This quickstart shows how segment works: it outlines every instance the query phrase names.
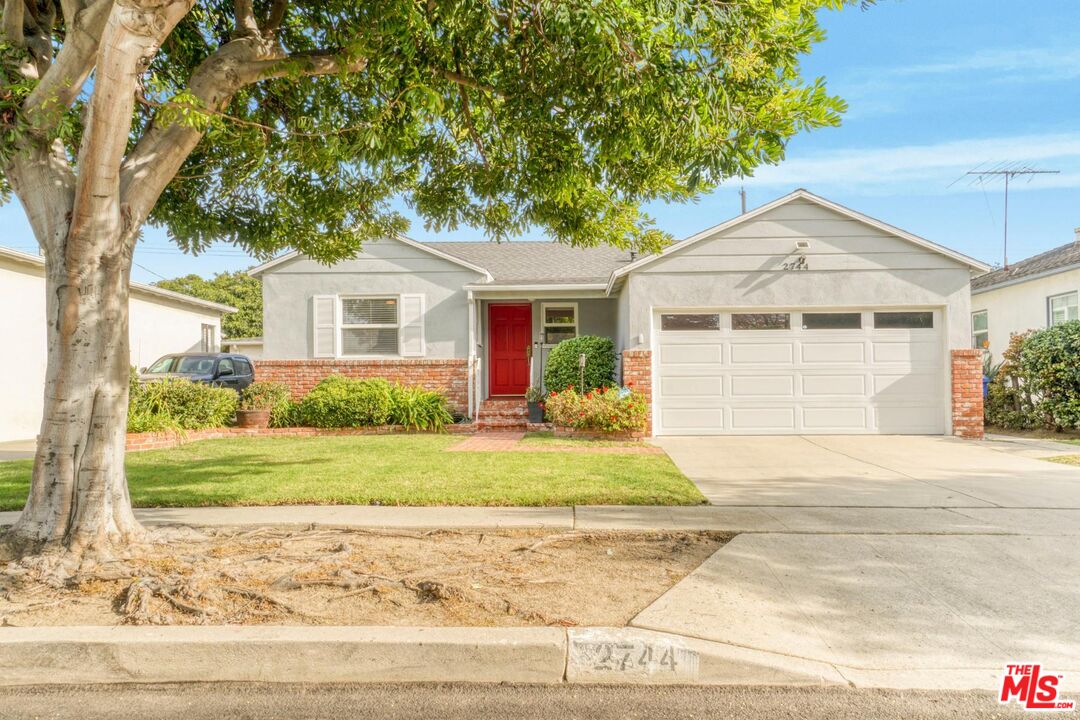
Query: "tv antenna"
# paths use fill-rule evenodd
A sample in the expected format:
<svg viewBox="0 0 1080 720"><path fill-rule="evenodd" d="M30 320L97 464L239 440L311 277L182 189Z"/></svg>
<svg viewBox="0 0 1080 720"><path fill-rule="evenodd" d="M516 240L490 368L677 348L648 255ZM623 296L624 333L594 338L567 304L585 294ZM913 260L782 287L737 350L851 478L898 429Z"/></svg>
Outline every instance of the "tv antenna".
<svg viewBox="0 0 1080 720"><path fill-rule="evenodd" d="M948 187L952 186L965 177L972 176L969 185L977 185L984 186L1000 177L1004 177L1004 208L1003 267L1008 269L1008 203L1010 180L1017 177L1026 177L1029 184L1035 175L1054 174L1060 174L1059 170L1038 169L1021 162L1002 162L985 169L980 169L982 163L955 180Z"/></svg>

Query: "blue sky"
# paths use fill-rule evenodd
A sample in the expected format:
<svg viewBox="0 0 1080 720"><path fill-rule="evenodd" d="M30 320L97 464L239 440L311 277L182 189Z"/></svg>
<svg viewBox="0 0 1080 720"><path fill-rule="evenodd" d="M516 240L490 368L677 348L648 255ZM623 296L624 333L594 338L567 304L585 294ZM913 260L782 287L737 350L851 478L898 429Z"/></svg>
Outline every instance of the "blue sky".
<svg viewBox="0 0 1080 720"><path fill-rule="evenodd" d="M850 107L842 126L799 136L789 145L787 161L777 167L763 168L745 183L751 208L799 186L990 263L1002 261L1002 183L978 187L952 182L974 166L1017 160L1061 173L1014 184L1010 193L1009 258L1014 261L1070 241L1080 221L1080 45L1076 41L1080 18L1080 3L1075 0L883 0L875 7L822 14L828 36L803 63L807 77L826 76L831 91L847 99ZM209 276L218 271L246 268L253 262L237 249L223 244L198 257L186 256L171 246L164 232L149 227L135 257L133 279L144 282L194 272ZM650 209L662 227L680 239L739 213L738 182L732 182L690 206L655 206ZM1 244L32 250L34 241L17 202L0 209ZM419 240L482 239L469 228L436 236L415 220L409 234Z"/></svg>

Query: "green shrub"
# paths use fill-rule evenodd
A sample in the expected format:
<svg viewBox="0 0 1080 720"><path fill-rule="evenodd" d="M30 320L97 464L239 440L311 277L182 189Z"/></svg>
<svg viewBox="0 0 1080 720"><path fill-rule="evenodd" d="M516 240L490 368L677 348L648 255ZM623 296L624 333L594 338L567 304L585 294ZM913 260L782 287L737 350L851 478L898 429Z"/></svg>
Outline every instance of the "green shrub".
<svg viewBox="0 0 1080 720"><path fill-rule="evenodd" d="M614 385L615 367L615 353L613 341L609 338L596 336L581 336L560 342L553 348L548 356L544 373L544 383L548 391L561 392L570 386L582 392ZM586 364L584 370L584 379L579 363L579 358L583 353L586 357Z"/></svg>
<svg viewBox="0 0 1080 720"><path fill-rule="evenodd" d="M551 392L545 402L545 411L547 419L557 425L581 429L609 432L642 431L646 429L648 404L644 394L627 388L609 387L579 393L571 387L561 392Z"/></svg>
<svg viewBox="0 0 1080 720"><path fill-rule="evenodd" d="M289 387L285 383L265 381L256 381L240 392L240 410L270 410L270 427L290 427L300 423L289 422L299 417L292 401Z"/></svg>
<svg viewBox="0 0 1080 720"><path fill-rule="evenodd" d="M401 425L411 430L443 431L446 425L453 422L453 417L447 408L447 400L442 392L427 390L418 386L410 386L394 385L392 393L392 401L389 422L396 425Z"/></svg>
<svg viewBox="0 0 1080 720"><path fill-rule="evenodd" d="M300 403L300 415L305 425L323 428L343 428L382 425L388 422L392 405L393 386L384 379L354 379L338 376L329 376L316 385Z"/></svg>
<svg viewBox="0 0 1080 720"><path fill-rule="evenodd" d="M1019 376L1025 388L1035 402L1035 419L1047 427L1070 429L1080 427L1080 321L1071 321L1032 333L1023 342L1019 359Z"/></svg>
<svg viewBox="0 0 1080 720"><path fill-rule="evenodd" d="M136 384L130 387L128 432L143 432L161 430L183 430L222 427L228 424L234 416L238 405L238 394L229 388L219 388L178 378L169 378L144 384Z"/></svg>
<svg viewBox="0 0 1080 720"><path fill-rule="evenodd" d="M275 428L298 427L303 426L304 422L300 403L287 398L284 403L271 410L269 426Z"/></svg>

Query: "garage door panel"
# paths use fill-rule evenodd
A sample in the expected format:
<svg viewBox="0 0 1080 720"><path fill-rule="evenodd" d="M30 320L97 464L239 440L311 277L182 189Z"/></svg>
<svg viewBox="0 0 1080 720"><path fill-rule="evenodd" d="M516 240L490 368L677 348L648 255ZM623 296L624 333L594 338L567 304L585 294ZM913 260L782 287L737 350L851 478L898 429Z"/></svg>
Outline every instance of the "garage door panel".
<svg viewBox="0 0 1080 720"><path fill-rule="evenodd" d="M716 408L687 408L683 409L664 409L660 411L662 427L671 430L693 431L700 432L710 429L724 430L724 414L722 409Z"/></svg>
<svg viewBox="0 0 1080 720"><path fill-rule="evenodd" d="M934 342L916 341L907 342L903 341L875 341L872 345L873 349L872 354L874 363L905 363L913 365L936 366L940 364L940 351L938 343Z"/></svg>
<svg viewBox="0 0 1080 720"><path fill-rule="evenodd" d="M814 431L863 432L869 429L869 421L871 414L868 407L848 407L840 406L838 407L802 407L802 425L805 430Z"/></svg>
<svg viewBox="0 0 1080 720"><path fill-rule="evenodd" d="M924 406L884 406L874 408L876 419L877 432L887 434L894 433L898 434L907 433L941 433L940 420L936 420L929 414Z"/></svg>
<svg viewBox="0 0 1080 720"><path fill-rule="evenodd" d="M731 393L731 398L752 397L788 397L793 398L795 394L795 378L791 375L743 375L734 374L730 375Z"/></svg>
<svg viewBox="0 0 1080 720"><path fill-rule="evenodd" d="M863 364L866 359L866 346L864 342L835 342L809 340L801 342L801 361L807 365Z"/></svg>
<svg viewBox="0 0 1080 720"><path fill-rule="evenodd" d="M730 361L733 366L742 365L783 364L792 364L794 356L794 347L792 342L772 342L768 343L746 342L737 342L733 341L730 350Z"/></svg>
<svg viewBox="0 0 1080 720"><path fill-rule="evenodd" d="M935 397L939 391L938 376L929 373L921 374L912 373L906 374L887 374L875 373L872 377L872 395L875 400L908 400L918 397Z"/></svg>
<svg viewBox="0 0 1080 720"><path fill-rule="evenodd" d="M795 432L795 407L787 407L732 407L731 412L731 430L738 432L775 432L779 431L790 432Z"/></svg>
<svg viewBox="0 0 1080 720"><path fill-rule="evenodd" d="M802 394L809 397L824 396L831 396L861 398L867 394L867 383L865 374L803 374L801 378Z"/></svg>
<svg viewBox="0 0 1080 720"><path fill-rule="evenodd" d="M660 362L668 365L685 364L722 363L722 350L720 344L665 344L660 345Z"/></svg>
<svg viewBox="0 0 1080 720"><path fill-rule="evenodd" d="M722 376L682 375L678 376L668 376L660 378L660 390L663 397L673 398L703 396L724 396L724 384Z"/></svg>

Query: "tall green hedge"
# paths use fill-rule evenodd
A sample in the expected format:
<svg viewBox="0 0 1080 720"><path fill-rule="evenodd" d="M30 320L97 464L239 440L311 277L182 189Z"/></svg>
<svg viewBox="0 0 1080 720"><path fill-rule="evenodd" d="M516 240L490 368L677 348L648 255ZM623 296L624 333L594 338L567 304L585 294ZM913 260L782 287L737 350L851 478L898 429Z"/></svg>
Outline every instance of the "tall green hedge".
<svg viewBox="0 0 1080 720"><path fill-rule="evenodd" d="M581 336L560 342L549 352L544 372L544 385L549 392L561 392L571 385L582 392L597 388L608 387L615 384L615 354L614 343L610 338L597 336ZM583 380L579 360L583 353L586 357Z"/></svg>
<svg viewBox="0 0 1080 720"><path fill-rule="evenodd" d="M1014 336L1004 355L1004 360L989 387L985 410L986 419L989 424L1012 429L1038 428L1057 429L1080 429L1080 321L1072 321L1045 329Z"/></svg>
<svg viewBox="0 0 1080 720"><path fill-rule="evenodd" d="M141 384L134 380L130 386L128 425L128 432L143 432L169 430L191 430L226 426L235 415L239 398L235 390L216 387L179 378L169 378Z"/></svg>

